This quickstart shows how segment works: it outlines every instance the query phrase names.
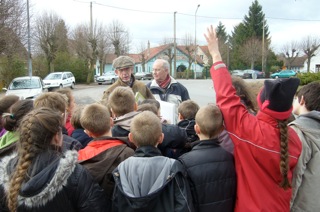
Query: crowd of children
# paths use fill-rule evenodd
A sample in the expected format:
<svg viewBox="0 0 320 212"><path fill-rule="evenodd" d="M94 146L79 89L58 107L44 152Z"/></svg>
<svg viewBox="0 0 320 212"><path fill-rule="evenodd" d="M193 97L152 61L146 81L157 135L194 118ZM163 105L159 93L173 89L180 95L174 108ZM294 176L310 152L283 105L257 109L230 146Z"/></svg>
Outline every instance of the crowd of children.
<svg viewBox="0 0 320 212"><path fill-rule="evenodd" d="M183 101L177 108L179 121L176 125L169 123L161 117L159 102L151 97L137 104L133 90L128 86L116 86L108 95L107 100L87 105L76 105L71 90L62 89L40 95L34 100L21 100L16 96L6 96L0 99L0 211L160 211L203 211L319 211L320 204L317 198L320 193L320 170L318 165L320 161L320 82L313 82L298 89L300 81L296 78L265 80L256 98L243 80L231 77L221 58L215 29L211 26L205 35L213 63L210 71L216 94L216 105L210 104L201 107L192 100Z"/></svg>

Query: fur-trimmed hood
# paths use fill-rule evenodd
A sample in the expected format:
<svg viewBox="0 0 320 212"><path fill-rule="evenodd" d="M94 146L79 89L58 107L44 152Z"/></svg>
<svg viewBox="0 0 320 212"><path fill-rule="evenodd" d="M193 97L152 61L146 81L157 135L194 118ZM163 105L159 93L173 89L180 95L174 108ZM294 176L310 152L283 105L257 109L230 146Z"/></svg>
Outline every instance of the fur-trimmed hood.
<svg viewBox="0 0 320 212"><path fill-rule="evenodd" d="M45 205L55 197L63 188L67 183L68 179L71 175L76 167L78 155L77 151L66 151L62 157L55 151L48 151L37 156L33 161L32 169L28 172L29 180L23 183L18 198L18 205L24 204L27 208L34 208L41 207ZM10 177L17 163L17 153L15 153L2 159L0 166L0 185L2 185L7 194L9 186L10 181Z"/></svg>

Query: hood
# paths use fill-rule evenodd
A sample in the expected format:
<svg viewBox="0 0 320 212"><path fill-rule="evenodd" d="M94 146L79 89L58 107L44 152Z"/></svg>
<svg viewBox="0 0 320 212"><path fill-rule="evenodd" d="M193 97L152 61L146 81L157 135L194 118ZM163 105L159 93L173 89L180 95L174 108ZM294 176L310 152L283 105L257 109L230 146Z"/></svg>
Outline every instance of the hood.
<svg viewBox="0 0 320 212"><path fill-rule="evenodd" d="M131 112L130 112L122 116L116 117L114 120L114 125L118 125L122 127L124 129L128 131L130 131L130 128L131 122L134 116L135 116L141 112L135 111Z"/></svg>
<svg viewBox="0 0 320 212"><path fill-rule="evenodd" d="M156 156L154 157L131 157L121 163L118 167L118 172L119 174L123 192L130 197L145 197L154 193L164 186L171 178L171 169L175 161L176 160L161 156Z"/></svg>
<svg viewBox="0 0 320 212"><path fill-rule="evenodd" d="M27 207L35 208L44 205L48 202L52 200L63 188L67 183L68 178L70 177L76 167L78 155L77 151L66 151L64 158L57 157L57 153L47 154L41 154L33 160L32 171L27 175L32 176L31 179L26 182L22 185L18 199L19 199L19 202L23 202ZM0 165L0 183L4 185L5 190L8 191L9 180L16 163L15 159L17 154L16 153L3 159L2 163Z"/></svg>
<svg viewBox="0 0 320 212"><path fill-rule="evenodd" d="M6 95L16 95L20 97L20 99L34 99L39 95L42 93L42 88L35 88L37 89L33 88L35 89L29 89L13 90L7 90Z"/></svg>

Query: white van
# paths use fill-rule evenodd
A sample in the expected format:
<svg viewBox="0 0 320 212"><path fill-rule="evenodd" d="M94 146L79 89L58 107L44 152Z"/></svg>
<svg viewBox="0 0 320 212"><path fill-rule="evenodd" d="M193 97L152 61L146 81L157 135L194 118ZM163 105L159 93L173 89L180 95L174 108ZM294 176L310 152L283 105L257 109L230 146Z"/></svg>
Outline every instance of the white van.
<svg viewBox="0 0 320 212"><path fill-rule="evenodd" d="M44 83L48 88L49 90L53 90L51 89L56 88L70 87L72 90L75 86L75 79L74 75L70 72L53 72L48 75L43 79Z"/></svg>

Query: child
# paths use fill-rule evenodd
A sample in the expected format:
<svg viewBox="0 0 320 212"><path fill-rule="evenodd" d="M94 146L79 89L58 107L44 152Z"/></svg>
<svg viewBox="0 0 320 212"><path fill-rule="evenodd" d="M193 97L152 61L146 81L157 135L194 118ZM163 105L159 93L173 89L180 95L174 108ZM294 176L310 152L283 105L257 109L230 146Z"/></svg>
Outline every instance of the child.
<svg viewBox="0 0 320 212"><path fill-rule="evenodd" d="M94 139L83 149L79 151L78 159L82 165L86 167L95 179L105 191L109 199L111 200L114 187L114 182L112 176L112 171L123 161L134 154L134 150L128 146L131 144L124 138L116 138L111 136L111 132L112 120L106 107L100 104L94 103L96 104L87 105L84 109L81 115L80 121L85 130L86 134Z"/></svg>
<svg viewBox="0 0 320 212"><path fill-rule="evenodd" d="M182 166L178 161L162 156L160 151L155 147L163 141L163 136L160 120L156 115L149 111L144 111L133 118L130 131L129 138L137 147L135 155L122 162L114 171L113 174L116 184L113 200L113 205L114 211L119 211L123 212L130 211L151 211L155 212L170 211L192 211L192 202L189 191L189 187L184 176L184 170Z"/></svg>
<svg viewBox="0 0 320 212"><path fill-rule="evenodd" d="M75 107L75 101L74 97L70 88L62 88L55 91L57 92L66 95L68 103L67 106L67 117L65 127L67 131L67 135L70 137L74 129L70 121L71 117L72 117L73 111Z"/></svg>
<svg viewBox="0 0 320 212"><path fill-rule="evenodd" d="M67 109L67 100L68 102L66 95L56 92L48 92L39 96L34 100L34 104L35 108L46 107L47 107L55 111L60 112L62 120L63 120L62 130L63 134L63 151L70 150L76 149L77 151L83 148L80 142L73 138L69 136L65 133L66 131L65 126L67 115L66 113Z"/></svg>
<svg viewBox="0 0 320 212"><path fill-rule="evenodd" d="M137 109L137 105L135 101L134 93L130 87L125 87L119 86L114 89L111 93L108 100L108 104L113 115L114 121L114 125L112 128L112 136L119 137L129 136L128 135L130 131L130 126L132 119L135 115L139 114L140 113L135 110Z"/></svg>
<svg viewBox="0 0 320 212"><path fill-rule="evenodd" d="M9 155L13 152L16 151L17 142L19 139L19 135L16 131L22 119L26 114L32 110L33 110L33 100L29 100L28 99L24 100L19 100L10 107L9 113L3 113L2 116L3 125L6 130L6 132L0 139L0 158Z"/></svg>
<svg viewBox="0 0 320 212"><path fill-rule="evenodd" d="M182 155L179 159L183 164L186 169L196 211L222 211L220 212L234 211L234 206L236 194L236 176L233 155L222 148L219 144L218 136L224 128L223 125L223 117L218 107L211 104L200 108L196 115L194 129L201 139L190 144L193 146L191 151Z"/></svg>
<svg viewBox="0 0 320 212"><path fill-rule="evenodd" d="M77 140L82 144L82 148L86 147L87 145L93 138L88 136L84 131L84 129L81 124L80 120L81 114L84 108L84 105L77 105L74 110L72 116L70 120L70 122L74 129L71 135L71 137L76 139Z"/></svg>
<svg viewBox="0 0 320 212"><path fill-rule="evenodd" d="M10 106L12 105L19 100L19 97L15 95L7 95L0 99L0 138L4 135L6 131L2 124L2 114L9 111Z"/></svg>
<svg viewBox="0 0 320 212"><path fill-rule="evenodd" d="M208 43L208 48L212 58L213 65L210 70L216 94L216 101L223 115L226 128L234 144L234 153L237 177L237 195L235 211L290 211L290 200L292 192L291 185L292 174L301 152L301 142L298 136L291 127L287 126L287 121L292 111L292 101L300 82L298 78L267 80L264 81L264 86L257 97L258 105L260 110L256 116L250 114L244 105L242 104L239 96L235 95L236 91L232 85L231 77L225 65L221 60L221 56L219 51L218 40L215 29L211 26L207 31L205 37Z"/></svg>
<svg viewBox="0 0 320 212"><path fill-rule="evenodd" d="M320 98L320 82L312 82L302 87L296 94L293 105L293 113L297 115L296 120L288 124L297 132L303 146L301 155L299 158L297 166L294 171L292 184L293 190L291 201L291 211L319 211L320 207L319 197L320 195L320 171L319 167L320 161Z"/></svg>
<svg viewBox="0 0 320 212"><path fill-rule="evenodd" d="M181 103L178 108L178 117L180 121L178 122L178 126L186 131L188 138L188 142L193 142L197 140L199 140L199 138L196 133L194 129L195 121L195 116L199 109L199 105L195 102L192 100L186 100Z"/></svg>
<svg viewBox="0 0 320 212"><path fill-rule="evenodd" d="M89 173L81 166L77 162L77 152L68 150L63 154L61 150L62 142L62 136L61 127L62 123L61 114L48 108L39 108L27 114L22 121L19 129L20 137L17 153L6 157L0 162L0 211L102 211L109 211L110 205L106 199L104 192L93 180Z"/></svg>

